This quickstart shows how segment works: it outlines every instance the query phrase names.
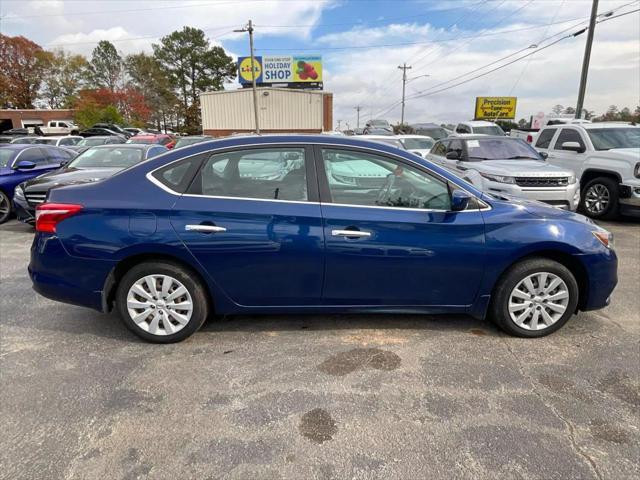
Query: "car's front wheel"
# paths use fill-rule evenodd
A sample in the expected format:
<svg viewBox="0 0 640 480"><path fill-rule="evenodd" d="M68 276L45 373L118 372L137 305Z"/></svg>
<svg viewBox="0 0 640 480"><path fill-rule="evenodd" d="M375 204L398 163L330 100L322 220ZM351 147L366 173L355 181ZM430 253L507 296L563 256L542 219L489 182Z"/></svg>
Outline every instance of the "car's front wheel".
<svg viewBox="0 0 640 480"><path fill-rule="evenodd" d="M208 303L205 288L193 274L181 266L166 262L146 262L137 265L127 272L119 283L116 294L116 303L120 316L127 327L137 335L146 340L158 343L171 343L181 341L196 332L207 318L208 312Z"/></svg>
<svg viewBox="0 0 640 480"><path fill-rule="evenodd" d="M522 337L541 337L554 332L563 326L576 310L579 292L577 281L569 269L558 262L543 258L531 258L523 261L511 267L502 277L495 288L490 309L491 318L507 333Z"/></svg>
<svg viewBox="0 0 640 480"><path fill-rule="evenodd" d="M616 215L618 208L618 187L617 182L608 177L600 177L592 180L587 183L582 193L581 204L582 210L590 217L596 219L609 219Z"/></svg>
<svg viewBox="0 0 640 480"><path fill-rule="evenodd" d="M5 223L9 218L11 214L12 210L11 200L8 197L4 192L0 191L0 224Z"/></svg>

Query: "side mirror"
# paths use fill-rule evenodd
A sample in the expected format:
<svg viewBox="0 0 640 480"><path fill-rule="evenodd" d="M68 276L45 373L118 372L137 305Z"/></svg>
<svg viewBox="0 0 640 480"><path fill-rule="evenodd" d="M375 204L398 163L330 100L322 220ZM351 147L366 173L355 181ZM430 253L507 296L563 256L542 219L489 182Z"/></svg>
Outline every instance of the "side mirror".
<svg viewBox="0 0 640 480"><path fill-rule="evenodd" d="M18 162L18 163L15 167L15 169L20 170L28 170L32 169L36 167L36 164L30 161L25 160Z"/></svg>
<svg viewBox="0 0 640 480"><path fill-rule="evenodd" d="M462 190L457 189L452 192L451 198L451 210L455 212L465 210L467 207L471 198L471 196L466 192Z"/></svg>
<svg viewBox="0 0 640 480"><path fill-rule="evenodd" d="M65 167L69 162L70 164L70 160L68 159L65 159L61 160L59 164L60 166L61 167Z"/></svg>
<svg viewBox="0 0 640 480"><path fill-rule="evenodd" d="M540 156L541 156L543 160L547 160L548 156L548 153L544 152L538 152Z"/></svg>
<svg viewBox="0 0 640 480"><path fill-rule="evenodd" d="M577 142L565 142L561 145L562 150L568 151L572 151L578 153L582 153L586 150Z"/></svg>
<svg viewBox="0 0 640 480"><path fill-rule="evenodd" d="M451 160L460 160L460 152L456 151L450 151L446 153L445 158Z"/></svg>

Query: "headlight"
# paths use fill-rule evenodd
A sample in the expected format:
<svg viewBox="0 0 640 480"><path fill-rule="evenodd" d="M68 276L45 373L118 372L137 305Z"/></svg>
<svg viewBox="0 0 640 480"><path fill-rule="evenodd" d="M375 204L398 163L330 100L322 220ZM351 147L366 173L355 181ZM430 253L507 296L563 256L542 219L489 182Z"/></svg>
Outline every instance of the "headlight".
<svg viewBox="0 0 640 480"><path fill-rule="evenodd" d="M492 175L484 173L480 173L481 176L495 182L509 184L515 184L515 177L505 176L496 175Z"/></svg>
<svg viewBox="0 0 640 480"><path fill-rule="evenodd" d="M570 184L571 185L576 183L576 176L574 175L570 175L568 178L568 184Z"/></svg>
<svg viewBox="0 0 640 480"><path fill-rule="evenodd" d="M609 249L613 249L614 243L613 233L603 229L598 229L600 230L592 231L592 233L597 240L604 246Z"/></svg>
<svg viewBox="0 0 640 480"><path fill-rule="evenodd" d="M640 178L640 162L637 162L634 169L634 175L636 178Z"/></svg>
<svg viewBox="0 0 640 480"><path fill-rule="evenodd" d="M16 186L14 192L14 198L25 199L23 190L21 186Z"/></svg>

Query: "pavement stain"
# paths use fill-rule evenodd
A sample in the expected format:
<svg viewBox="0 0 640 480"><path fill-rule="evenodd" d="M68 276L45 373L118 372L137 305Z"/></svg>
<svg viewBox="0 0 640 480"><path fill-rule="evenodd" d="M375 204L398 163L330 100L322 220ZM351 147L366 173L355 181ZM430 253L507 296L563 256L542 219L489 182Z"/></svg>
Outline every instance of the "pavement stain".
<svg viewBox="0 0 640 480"><path fill-rule="evenodd" d="M330 375L337 376L343 376L353 372L367 367L372 368L377 370L390 371L397 369L401 364L401 360L399 356L392 352L375 348L356 348L348 351L339 353L328 358L317 367L321 371Z"/></svg>
<svg viewBox="0 0 640 480"><path fill-rule="evenodd" d="M337 432L337 427L336 423L329 413L325 410L320 408L315 408L302 416L299 426L300 434L316 443L321 444L332 439Z"/></svg>
<svg viewBox="0 0 640 480"><path fill-rule="evenodd" d="M484 330L480 329L479 329L472 329L471 328L470 333L477 336L485 336L489 334Z"/></svg>
<svg viewBox="0 0 640 480"><path fill-rule="evenodd" d="M618 370L612 370L603 378L599 381L596 388L599 390L610 394L622 401L635 407L640 407L640 385L632 380L626 373Z"/></svg>
<svg viewBox="0 0 640 480"><path fill-rule="evenodd" d="M595 420L591 422L589 429L592 436L596 439L617 444L628 444L632 441L630 433L619 426L612 423L606 420Z"/></svg>

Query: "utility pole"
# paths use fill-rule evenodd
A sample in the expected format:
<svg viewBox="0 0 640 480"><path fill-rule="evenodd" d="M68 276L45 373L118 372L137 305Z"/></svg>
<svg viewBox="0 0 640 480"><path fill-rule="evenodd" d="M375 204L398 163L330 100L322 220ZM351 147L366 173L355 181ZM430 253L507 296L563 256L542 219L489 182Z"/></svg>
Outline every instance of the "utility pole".
<svg viewBox="0 0 640 480"><path fill-rule="evenodd" d="M401 121L401 125L404 124L405 104L405 93L407 80L407 76L406 72L407 70L412 68L411 66L407 66L405 62L402 66L398 66L399 69L403 70L403 75L402 82L403 80L402 94L402 98Z"/></svg>
<svg viewBox="0 0 640 480"><path fill-rule="evenodd" d="M583 108L590 58L594 34L599 0L593 0L587 38L584 55L577 103L575 117L577 119L581 118Z"/></svg>
<svg viewBox="0 0 640 480"><path fill-rule="evenodd" d="M341 124L341 120L338 120L337 123L337 130L340 131Z"/></svg>
<svg viewBox="0 0 640 480"><path fill-rule="evenodd" d="M359 128L360 114L360 112L362 108L359 104L358 106L354 107L356 109L357 113L357 128Z"/></svg>
<svg viewBox="0 0 640 480"><path fill-rule="evenodd" d="M255 67L254 63L255 61L254 51L253 36L254 29L253 27L252 20L249 20L247 26L242 29L233 30L236 32L248 32L249 34L250 49L251 69L252 80L253 100L255 123L255 128L256 134L260 134L259 119L259 115L258 100L256 84Z"/></svg>

